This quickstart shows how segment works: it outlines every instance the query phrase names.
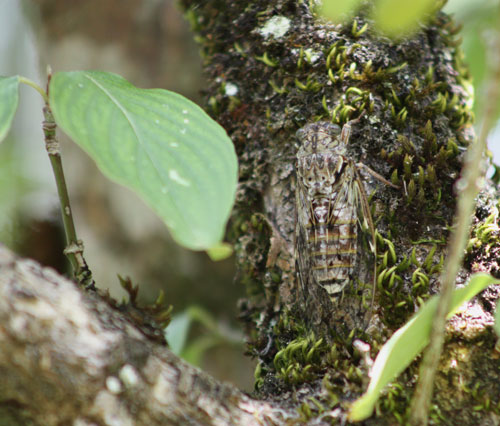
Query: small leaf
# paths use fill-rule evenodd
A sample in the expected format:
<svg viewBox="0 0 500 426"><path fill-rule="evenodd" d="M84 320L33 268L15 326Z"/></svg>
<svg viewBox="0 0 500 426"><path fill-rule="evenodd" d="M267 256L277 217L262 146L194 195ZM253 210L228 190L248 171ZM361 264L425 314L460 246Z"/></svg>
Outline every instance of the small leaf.
<svg viewBox="0 0 500 426"><path fill-rule="evenodd" d="M195 339L186 346L182 353L182 358L187 362L195 366L201 366L202 358L207 351L212 348L222 343L222 339L218 336L214 335L204 335Z"/></svg>
<svg viewBox="0 0 500 426"><path fill-rule="evenodd" d="M499 301L497 301L495 312L495 318L494 329L496 333L498 338L500 339L500 298Z"/></svg>
<svg viewBox="0 0 500 426"><path fill-rule="evenodd" d="M179 357L184 348L186 343L187 337L192 320L192 317L188 311L185 311L174 316L165 330L165 337L169 345L171 351Z"/></svg>
<svg viewBox="0 0 500 426"><path fill-rule="evenodd" d="M210 118L200 107L178 94L161 89L139 89L118 75L94 71L56 73L52 78L49 91L51 107L57 124L90 155L107 177L135 191L153 208L166 224L177 242L191 249L200 250L212 247L221 241L235 196L237 179L237 161L233 145L223 128Z"/></svg>
<svg viewBox="0 0 500 426"><path fill-rule="evenodd" d="M356 11L361 0L324 0L319 10L320 14L336 23L339 23L351 17Z"/></svg>
<svg viewBox="0 0 500 426"><path fill-rule="evenodd" d="M231 256L233 252L233 249L231 245L223 242L207 250L208 255L212 261L218 261L223 260Z"/></svg>
<svg viewBox="0 0 500 426"><path fill-rule="evenodd" d="M193 305L188 308L187 310L189 314L193 321L197 321L211 332L215 334L219 334L219 328L216 320L210 312L199 306Z"/></svg>
<svg viewBox="0 0 500 426"><path fill-rule="evenodd" d="M7 77L0 77L0 142L5 138L9 131L16 111L18 106L19 97L19 93L18 89L19 85L19 76Z"/></svg>
<svg viewBox="0 0 500 426"><path fill-rule="evenodd" d="M217 322L209 312L199 306L193 305L182 312L174 316L165 331L165 336L173 353L181 357L192 364L197 365L206 348L210 347L221 340ZM190 327L195 322L200 323L207 331L202 338L196 339L190 343L186 343ZM205 347L206 343L209 346Z"/></svg>
<svg viewBox="0 0 500 426"><path fill-rule="evenodd" d="M396 331L384 345L377 356L371 372L371 380L367 391L352 404L348 417L350 421L360 421L369 417L372 413L381 391L386 385L396 377L409 365L428 343L433 320L438 301L437 296L433 296L403 327ZM469 283L466 287L455 290L453 295L451 308L448 317L452 316L458 308L488 286L499 281L488 274L479 273L472 276Z"/></svg>
<svg viewBox="0 0 500 426"><path fill-rule="evenodd" d="M410 1L392 0L378 0L375 5L374 16L375 22L377 27L388 36L397 38L413 31L418 28L419 22L425 19L428 14L437 6L435 0L414 0Z"/></svg>

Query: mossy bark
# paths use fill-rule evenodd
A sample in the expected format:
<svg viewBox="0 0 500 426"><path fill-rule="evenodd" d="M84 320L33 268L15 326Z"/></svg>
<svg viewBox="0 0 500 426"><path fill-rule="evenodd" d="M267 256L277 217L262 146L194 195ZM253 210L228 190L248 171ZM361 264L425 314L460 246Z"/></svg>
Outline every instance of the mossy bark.
<svg viewBox="0 0 500 426"><path fill-rule="evenodd" d="M391 332L403 324L439 286L439 277L455 206L455 185L467 145L473 140L470 82L457 35L458 29L449 16L439 11L414 35L396 43L377 33L368 17L366 2L360 14L342 25L334 25L317 18L306 1L289 0L230 2L181 0L199 41L209 82L206 91L208 108L234 140L240 163L240 184L229 236L235 244L242 285L246 286L248 298L241 303L241 316L247 328L250 354L259 358L256 386L260 395L303 404L306 396L314 396L325 407L342 406L361 392L366 381L363 358L352 346L356 338L370 343L372 357ZM361 296L333 305L322 288L311 286L304 297L298 286L296 272L295 132L306 124L323 119L341 124L364 114L354 126L348 149L350 158L363 163L401 188L397 190L367 178L365 182L376 227L377 255L375 306ZM468 338L450 324L449 343L443 356L443 368L437 382L433 416L446 424L460 412L460 424L477 424L477 420L496 416L499 399L495 392L488 395L487 409L475 411L477 404L466 389L484 385L480 378L472 374L481 364L463 363L453 355L452 342L459 340L473 360L478 338L494 355L490 308L481 309L481 326ZM404 374L401 390L393 390L381 405L382 422L405 417L417 370L414 365ZM495 191L491 185L482 196L483 215L476 226L494 213ZM359 271L362 283L370 275L373 262L366 244L358 254L366 259ZM470 377L469 384L459 390L446 381L456 374ZM315 409L302 404L300 411L304 417L314 416ZM471 268L463 268L456 285L464 284ZM475 270L490 270L491 261L475 264ZM475 301L468 308L484 307L484 302ZM469 267L477 258L470 250Z"/></svg>

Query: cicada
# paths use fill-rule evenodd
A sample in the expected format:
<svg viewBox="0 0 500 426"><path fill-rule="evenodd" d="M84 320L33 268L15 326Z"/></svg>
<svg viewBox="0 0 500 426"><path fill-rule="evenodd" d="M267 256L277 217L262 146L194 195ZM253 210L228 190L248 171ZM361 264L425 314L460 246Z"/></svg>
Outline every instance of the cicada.
<svg viewBox="0 0 500 426"><path fill-rule="evenodd" d="M359 228L370 234L369 245L376 260L375 232L367 197L360 171L362 168L384 183L395 186L361 163L356 163L346 152L351 130L352 121L345 124L342 128L329 122L320 122L309 124L298 130L297 135L300 145L296 158L297 181L296 186L296 252L298 275L303 291L307 293L308 285L320 285L334 302L338 300L349 282L354 282L359 265L358 250L360 241ZM375 269L373 279L375 283Z"/></svg>

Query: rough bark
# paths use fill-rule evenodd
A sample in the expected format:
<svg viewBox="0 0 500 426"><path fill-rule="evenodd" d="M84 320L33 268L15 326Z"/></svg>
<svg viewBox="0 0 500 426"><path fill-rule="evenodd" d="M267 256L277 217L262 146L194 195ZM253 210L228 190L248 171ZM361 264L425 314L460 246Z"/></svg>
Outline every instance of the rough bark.
<svg viewBox="0 0 500 426"><path fill-rule="evenodd" d="M371 2L365 2L359 15L340 26L317 19L310 6L313 2L289 0L257 1L181 0L204 52L204 67L211 82L207 88L208 104L215 118L224 126L234 141L240 162L240 186L230 235L236 243L241 282L246 286L249 298L240 305L249 336L249 352L259 358L256 386L262 396L291 401L306 418L314 419L322 410L338 406L342 412L350 401L362 392L367 379L362 357L353 347L354 338L370 343L372 357L391 332L403 324L439 286L439 276L455 205L454 187L467 145L473 140L470 85L452 18L439 11L415 34L397 43L378 34L368 16ZM361 115L348 145L348 157L363 163L400 187L399 192L368 177L365 181L377 234L377 283L374 307L370 307L364 292L343 298L340 304L332 304L323 289L311 284L302 292L296 277L296 186L295 160L298 147L295 132L309 123L321 120L342 124ZM493 289L466 308L457 323L466 324L467 333L451 322L441 375L437 381L432 418L447 423L476 424L496 416L498 399L495 393L497 374L491 380L476 374L484 365L495 365L494 340L491 312L497 289ZM390 397L382 399L378 420L382 425L396 418L404 419L417 372L414 364L400 380L401 387L392 389ZM456 283L462 285L472 270L497 271L493 257L485 253L497 252L496 238L475 238L468 251L468 260ZM480 198L473 236L488 218L498 233L495 187L490 182ZM454 374L467 379L470 386L484 388L479 410L474 411L474 396L452 385ZM360 245L358 256L365 258L355 279L368 284L373 261L366 246ZM459 363L453 348L457 341L465 350L470 363ZM476 338L489 350L476 352ZM322 409L306 400L313 396ZM481 320L471 322L473 310Z"/></svg>
<svg viewBox="0 0 500 426"><path fill-rule="evenodd" d="M268 403L254 400L227 384L220 383L201 371L185 363L170 352L166 346L149 338L128 317L95 294L86 294L73 283L48 268L44 268L32 261L16 258L6 247L0 247L0 425L132 425L199 424L214 425L279 423L286 419L287 413Z"/></svg>

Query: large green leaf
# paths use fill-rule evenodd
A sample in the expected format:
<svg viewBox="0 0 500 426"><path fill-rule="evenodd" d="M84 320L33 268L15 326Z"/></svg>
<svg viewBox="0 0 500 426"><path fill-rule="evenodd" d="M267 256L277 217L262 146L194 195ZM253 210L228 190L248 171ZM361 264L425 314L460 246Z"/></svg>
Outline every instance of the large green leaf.
<svg viewBox="0 0 500 426"><path fill-rule="evenodd" d="M372 413L381 391L384 387L407 367L423 349L428 343L434 316L437 306L438 300L437 296L433 296L403 327L396 331L384 345L377 356L371 372L371 380L367 391L357 400L352 404L349 414L349 421L359 421L368 418ZM493 283L498 283L498 280L487 274L479 273L472 276L468 285L463 288L454 291L452 302L448 316L452 315L462 304Z"/></svg>
<svg viewBox="0 0 500 426"><path fill-rule="evenodd" d="M18 92L19 82L19 78L17 75L12 77L0 77L0 142L5 138L10 129L18 104L19 96Z"/></svg>
<svg viewBox="0 0 500 426"><path fill-rule="evenodd" d="M176 241L191 249L207 249L220 242L234 200L237 180L237 162L233 144L223 129L195 104L178 94L161 89L139 89L118 75L94 71L55 73L50 84L50 103L57 124L92 157L104 174L113 180L134 190L154 209L167 225Z"/></svg>

